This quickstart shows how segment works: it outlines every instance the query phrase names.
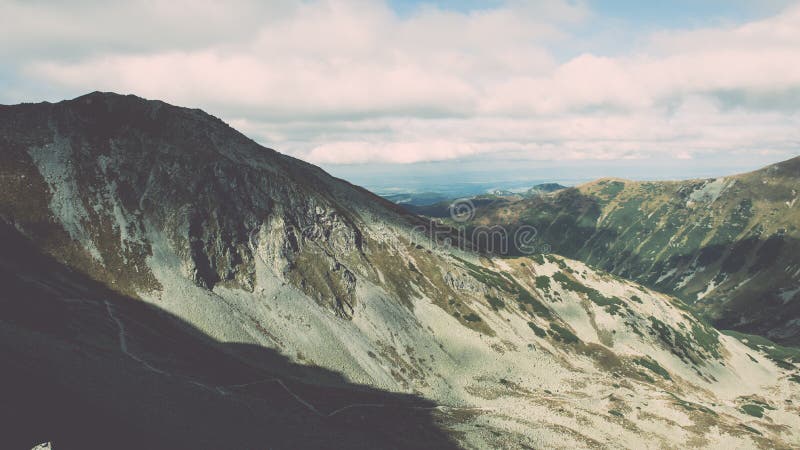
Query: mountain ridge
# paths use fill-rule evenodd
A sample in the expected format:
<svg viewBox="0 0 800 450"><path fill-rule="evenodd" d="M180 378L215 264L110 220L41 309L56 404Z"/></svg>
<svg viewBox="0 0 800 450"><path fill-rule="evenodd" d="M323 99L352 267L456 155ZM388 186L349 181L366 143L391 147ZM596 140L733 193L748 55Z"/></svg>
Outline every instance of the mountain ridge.
<svg viewBox="0 0 800 450"><path fill-rule="evenodd" d="M199 112L134 98L96 94L70 103L0 108L0 221L29 240L37 251L141 307L156 308L185 322L239 359L258 361L276 383L241 393L244 405L224 403L238 418L258 399L284 398L295 408L281 420L303 422L311 410L296 397L315 405L332 395L327 389L311 403L303 393L330 387L330 378L350 386L336 396L346 399L326 412L361 403L352 386L365 385L383 399L388 393L412 395L427 406L444 406L418 424L432 436L472 449L528 445L567 448L669 446L791 446L800 443L796 360L778 362L764 349L755 349L717 331L696 317L680 300L556 254L495 258L477 253L425 228L426 222L302 162L266 150L218 120ZM68 311L62 316L104 336L99 349L79 340L67 345L106 368L121 359L149 373L153 381L169 378L178 400L192 383L157 372L176 367L196 380L214 367L177 357L151 333L161 328L156 318L135 319L127 309L96 301L103 292L93 285L61 294L63 279L48 273L37 275L34 287L42 290L31 316L21 317L26 293L0 291L5 310L0 329L15 337L4 343L12 347L37 334L37 326L51 335L59 322L48 311ZM82 357L51 350L11 355L16 364L35 371L41 359L50 367L80 367ZM41 382L86 394L94 387L77 381L81 372L39 371ZM2 248L3 275L17 283L32 276L14 266L15 252ZM265 349L309 374L296 389L283 365L262 356ZM131 395L132 407L146 415L150 400ZM123 368L108 379L124 386L130 375ZM255 377L208 385L231 387L259 380ZM172 439L191 440L191 433L178 426ZM314 419L335 428L339 415ZM185 338L185 348L203 348L202 341ZM100 408L111 408L108 397L98 398ZM410 433L389 426L385 433ZM386 410L386 420L403 417ZM147 426L131 418L127 426ZM36 325L37 313L48 320Z"/></svg>
<svg viewBox="0 0 800 450"><path fill-rule="evenodd" d="M799 304L786 294L800 284L797 274L782 274L786 269L800 265L797 256L800 217L795 206L800 184L800 156L750 172L724 177L678 181L640 181L601 179L550 195L503 204L477 205L473 226L505 226L512 229L524 225L535 227L541 240L551 246L555 252L579 259L597 267L679 296L721 327L764 335L782 342L797 345L800 330L791 324L800 316Z"/></svg>

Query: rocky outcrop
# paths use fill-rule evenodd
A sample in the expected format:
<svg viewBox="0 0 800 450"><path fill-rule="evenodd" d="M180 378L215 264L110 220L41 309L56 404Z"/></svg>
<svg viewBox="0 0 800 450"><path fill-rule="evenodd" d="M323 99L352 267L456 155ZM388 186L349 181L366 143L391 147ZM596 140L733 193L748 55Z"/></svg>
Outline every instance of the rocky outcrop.
<svg viewBox="0 0 800 450"><path fill-rule="evenodd" d="M65 247L76 247L60 258L91 260L95 276L122 285L129 294L158 287L145 261L153 256L153 241L170 243L168 251L179 257L184 275L197 285L212 290L219 284L249 291L254 290L256 257L264 260L279 276L314 295L346 317L352 308L357 277L344 261L364 263L363 223L353 208L343 209L338 202L375 201L369 193L339 182L314 167L259 146L215 118L200 112L128 96L94 93L66 102L0 109L4 161L14 160L3 174L6 188L0 215L34 238L42 237L32 217L64 230L60 242L48 242L49 250L57 255ZM20 165L29 173L37 196L47 199L45 204L33 205L15 201L30 195L29 186L10 182L5 178L20 173ZM308 266L323 267L331 275L315 276Z"/></svg>

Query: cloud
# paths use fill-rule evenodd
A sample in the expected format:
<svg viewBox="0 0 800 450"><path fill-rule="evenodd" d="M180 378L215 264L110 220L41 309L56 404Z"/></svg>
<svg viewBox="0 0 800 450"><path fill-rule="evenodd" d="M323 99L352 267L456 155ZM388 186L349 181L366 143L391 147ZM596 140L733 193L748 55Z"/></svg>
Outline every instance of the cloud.
<svg viewBox="0 0 800 450"><path fill-rule="evenodd" d="M205 109L223 118L264 144L317 163L412 162L455 159L474 156L563 160L669 157L681 159L732 152L758 151L790 156L797 153L800 132L800 30L800 7L790 8L771 18L690 30L662 30L639 36L637 48L610 55L588 52L570 55L558 50L582 39L604 17L581 3L562 1L504 3L490 8L461 12L422 6L400 16L386 3L359 1L263 2L241 0L233 7L222 8L212 2L154 2L139 0L111 8L100 2L82 2L68 7L46 2L0 2L0 28L16 38L0 50L8 70L0 72L9 82L2 99L34 100L40 91L53 95L77 94L98 89L130 93Z"/></svg>

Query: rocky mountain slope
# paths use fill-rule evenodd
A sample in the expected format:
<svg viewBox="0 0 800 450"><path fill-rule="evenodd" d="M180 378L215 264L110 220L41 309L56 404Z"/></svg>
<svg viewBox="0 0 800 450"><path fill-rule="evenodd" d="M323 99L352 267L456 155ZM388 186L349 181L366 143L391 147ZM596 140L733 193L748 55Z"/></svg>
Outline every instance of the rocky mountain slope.
<svg viewBox="0 0 800 450"><path fill-rule="evenodd" d="M3 361L0 414L3 425L1 440L3 448L31 448L39 442L53 442L55 449L126 448L324 448L334 441L347 448L405 447L432 448L456 448L455 441L438 427L435 404L415 396L389 393L349 383L335 372L293 363L272 349L240 343L215 341L186 322L144 302L120 294L41 253L31 242L7 225L0 225L0 279L3 289L0 299L0 355ZM350 405L386 405L364 410Z"/></svg>
<svg viewBox="0 0 800 450"><path fill-rule="evenodd" d="M359 188L333 178L317 168L262 147L205 113L129 96L95 93L62 103L0 107L0 212L3 246L0 250L2 355L14 369L4 373L3 387L16 393L4 416L23 409L17 438L32 445L46 440L95 445L82 417L62 420L72 410L87 411L85 419L126 436L137 436L152 447L355 447L449 447L654 448L684 446L790 447L800 445L800 376L793 360L722 334L695 317L679 300L557 255L494 259L454 248L449 236L432 236L424 221ZM30 405L52 405L40 415Z"/></svg>
<svg viewBox="0 0 800 450"><path fill-rule="evenodd" d="M548 244L554 251L681 298L718 327L763 335L784 343L800 345L800 201L800 161L799 157L751 173L714 179L673 182L639 182L615 179L603 179L549 195L502 203L477 203L472 226L501 225L512 229L524 225L536 227L540 241Z"/></svg>

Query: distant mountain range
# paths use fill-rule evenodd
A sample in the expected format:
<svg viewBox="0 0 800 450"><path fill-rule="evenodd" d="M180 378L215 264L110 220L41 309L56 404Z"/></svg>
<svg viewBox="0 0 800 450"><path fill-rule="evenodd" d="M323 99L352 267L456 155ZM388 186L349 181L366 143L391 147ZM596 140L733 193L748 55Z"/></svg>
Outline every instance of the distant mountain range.
<svg viewBox="0 0 800 450"><path fill-rule="evenodd" d="M424 206L447 201L451 199L444 194L432 192L425 192L421 193L408 193L386 194L381 197L398 204L410 206Z"/></svg>
<svg viewBox="0 0 800 450"><path fill-rule="evenodd" d="M649 287L678 296L718 327L762 335L787 344L800 345L800 161L799 157L749 173L721 178L668 182L642 182L617 179L603 179L547 195L512 200L476 201L471 226L503 225L512 230L523 225L536 227L540 241L550 246L554 252L577 259L619 276L638 281ZM447 218L447 204L439 204L437 209L416 208L412 210L434 217Z"/></svg>
<svg viewBox="0 0 800 450"><path fill-rule="evenodd" d="M701 280L720 278L703 298L725 305L715 293L734 285L775 286L796 275L790 267L780 279L774 265L792 261L790 237L796 233L791 181L797 166L790 162L757 175L680 183L636 183L606 180L576 188L544 187L525 195L497 193L480 198L471 226L484 223L536 223L554 253L498 256L479 252L481 243L465 241L457 228L435 223L301 161L262 147L207 113L134 97L97 92L64 102L0 106L0 330L2 442L10 447L30 448L48 440L58 448L631 448L739 447L788 448L800 445L800 354L765 339L719 333L678 298L656 290L666 280L688 279L685 292L675 284L674 293L698 292ZM745 263L735 267L726 262L740 241ZM647 288L620 275L646 281ZM778 320L779 333L792 327Z"/></svg>
<svg viewBox="0 0 800 450"><path fill-rule="evenodd" d="M544 183L532 187L521 192L514 192L506 190L494 190L488 193L479 195L455 198L447 198L441 194L429 193L419 197L412 194L385 196L388 200L393 201L411 213L429 217L442 218L449 217L451 204L456 201L462 200L469 200L471 204L479 206L496 205L503 205L508 203L557 191L567 187L556 183Z"/></svg>

